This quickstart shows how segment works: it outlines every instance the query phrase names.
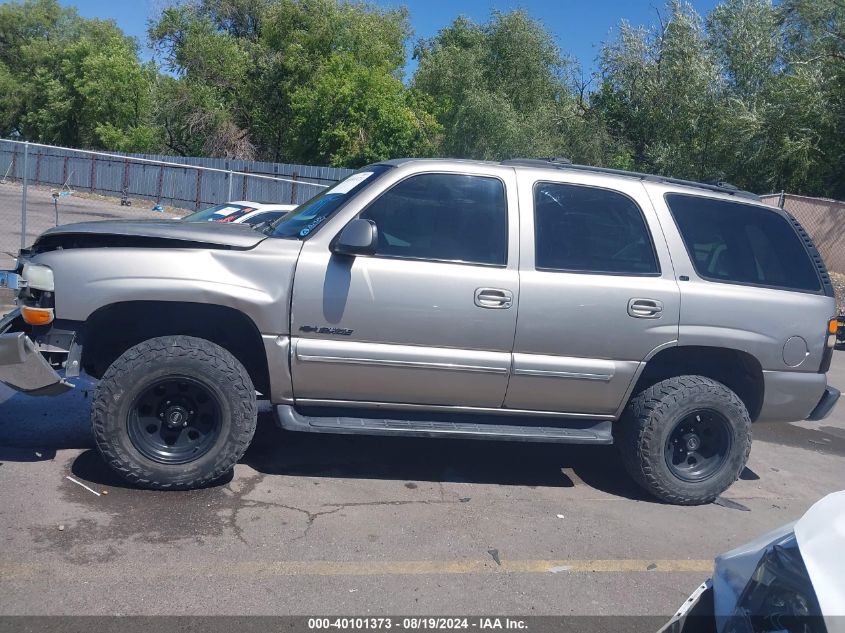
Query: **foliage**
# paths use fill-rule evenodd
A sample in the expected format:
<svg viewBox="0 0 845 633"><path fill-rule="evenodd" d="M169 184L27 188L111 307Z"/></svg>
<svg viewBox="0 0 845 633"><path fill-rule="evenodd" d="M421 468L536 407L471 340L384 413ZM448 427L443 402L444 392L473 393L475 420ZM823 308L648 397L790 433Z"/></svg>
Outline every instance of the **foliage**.
<svg viewBox="0 0 845 633"><path fill-rule="evenodd" d="M831 38L827 28L838 23L841 36L844 4L839 0L786 0L776 7L768 0L727 0L713 9L704 26L691 6L678 0L669 0L666 17L649 30L621 24L617 38L603 47L601 59L602 84L592 104L604 114L613 136L629 146L639 169L704 180L724 179L754 191L788 190L797 193L842 195L843 153L845 149L842 114L844 57L835 56L844 39Z"/></svg>
<svg viewBox="0 0 845 633"><path fill-rule="evenodd" d="M400 80L405 58L404 45L410 33L406 11L384 11L362 4L349 4L328 0L203 0L193 4L181 4L165 9L150 31L151 39L164 56L167 69L177 73L178 82L167 86L171 107L163 107L161 114L169 149L184 154L200 149L203 154L248 157L259 155L278 160L297 160L336 164L358 164L363 160L376 160L429 150L430 116L418 107Z"/></svg>
<svg viewBox="0 0 845 633"><path fill-rule="evenodd" d="M28 0L22 4L0 4L0 84L5 84L0 105L0 132L4 135L15 133L34 140L73 146L102 146L97 127L108 125L118 131L144 125L143 117L149 108L149 84L156 70L139 62L137 42L125 36L112 21L82 20L72 9L63 9L53 0Z"/></svg>
<svg viewBox="0 0 845 633"><path fill-rule="evenodd" d="M669 0L648 26L621 23L600 50L597 74L588 78L565 53L547 27L524 11L495 12L482 24L459 16L428 40L417 41L412 52L418 63L412 77L404 77L411 34L409 12L345 0L172 0L149 25L149 39L156 61L142 63L137 42L109 21L84 19L55 0L19 0L0 4L0 134L70 146L352 166L393 157L442 155L496 160L513 157L566 156L580 162L707 180L726 180L755 191L780 190L845 198L845 1L834 0L725 0L704 17L683 0Z"/></svg>
<svg viewBox="0 0 845 633"><path fill-rule="evenodd" d="M412 82L415 89L429 96L435 105L436 116L443 128L440 152L449 156L489 159L499 159L517 156L552 156L565 155L588 161L602 160L602 150L586 140L595 138L596 128L586 114L585 104L578 101L572 79L577 70L574 64L562 55L551 34L539 23L521 9L510 13L494 12L489 23L478 25L461 16L431 40L419 42L414 53L420 64Z"/></svg>
<svg viewBox="0 0 845 633"><path fill-rule="evenodd" d="M314 157L319 161L335 166L361 166L387 157L425 155L434 150L433 138L438 128L436 121L415 100L399 79L377 67L371 68L355 63L347 54L335 54L308 83L294 93L291 106L292 115L292 128L298 132L293 140L296 157L302 160Z"/></svg>

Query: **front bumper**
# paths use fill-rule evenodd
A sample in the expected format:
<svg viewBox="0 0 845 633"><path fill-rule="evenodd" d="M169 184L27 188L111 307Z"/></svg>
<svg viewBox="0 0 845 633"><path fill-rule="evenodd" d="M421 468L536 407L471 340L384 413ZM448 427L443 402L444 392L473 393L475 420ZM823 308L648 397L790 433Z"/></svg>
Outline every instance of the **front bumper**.
<svg viewBox="0 0 845 633"><path fill-rule="evenodd" d="M22 332L6 333L19 317L19 310L15 310L0 320L0 381L18 391L33 395L57 395L72 389L73 385L63 380L44 358L35 344Z"/></svg>
<svg viewBox="0 0 845 633"><path fill-rule="evenodd" d="M708 579L693 592L676 613L657 633L715 633L716 628L715 621L714 598L712 580Z"/></svg>

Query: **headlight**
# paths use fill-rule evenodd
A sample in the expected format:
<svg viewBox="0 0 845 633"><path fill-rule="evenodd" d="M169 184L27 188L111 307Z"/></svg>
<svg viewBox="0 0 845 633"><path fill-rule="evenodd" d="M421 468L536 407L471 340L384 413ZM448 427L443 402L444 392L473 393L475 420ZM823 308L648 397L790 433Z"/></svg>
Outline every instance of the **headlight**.
<svg viewBox="0 0 845 633"><path fill-rule="evenodd" d="M22 278L26 281L29 288L50 292L54 292L54 279L53 272L48 266L28 263L23 266Z"/></svg>

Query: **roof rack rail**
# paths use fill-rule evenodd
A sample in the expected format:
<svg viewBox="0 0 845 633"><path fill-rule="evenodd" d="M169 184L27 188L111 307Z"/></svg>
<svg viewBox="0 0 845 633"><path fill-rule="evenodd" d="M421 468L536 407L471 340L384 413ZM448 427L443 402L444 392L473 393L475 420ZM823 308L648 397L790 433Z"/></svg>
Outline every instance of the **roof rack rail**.
<svg viewBox="0 0 845 633"><path fill-rule="evenodd" d="M576 164L565 158L516 158L501 161L501 165L554 168L636 178L645 181L665 183L698 188L755 200L760 200L759 196L755 193L742 190L732 184L722 181L711 183L706 183L657 175L625 170Z"/></svg>

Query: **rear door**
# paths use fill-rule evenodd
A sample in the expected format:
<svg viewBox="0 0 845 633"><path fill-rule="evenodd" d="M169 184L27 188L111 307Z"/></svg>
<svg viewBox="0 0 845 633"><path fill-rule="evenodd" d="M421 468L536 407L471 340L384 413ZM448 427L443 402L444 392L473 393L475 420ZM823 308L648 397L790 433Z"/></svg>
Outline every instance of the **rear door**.
<svg viewBox="0 0 845 633"><path fill-rule="evenodd" d="M518 175L522 213L519 317L513 353L513 373L504 405L510 408L615 416L624 402L625 395L644 360L663 347L676 344L678 335L679 293L668 251L652 206L643 185L635 179L612 179L592 174L522 170Z"/></svg>
<svg viewBox="0 0 845 633"><path fill-rule="evenodd" d="M501 408L507 387L519 296L518 261L518 218L513 169L469 165L420 172L419 163L402 166L383 176L374 199L358 202L305 242L297 268L292 305L293 383L296 401L305 404L391 404ZM377 224L379 240L375 255L351 257L333 255L330 249L331 240L355 217L368 218Z"/></svg>

